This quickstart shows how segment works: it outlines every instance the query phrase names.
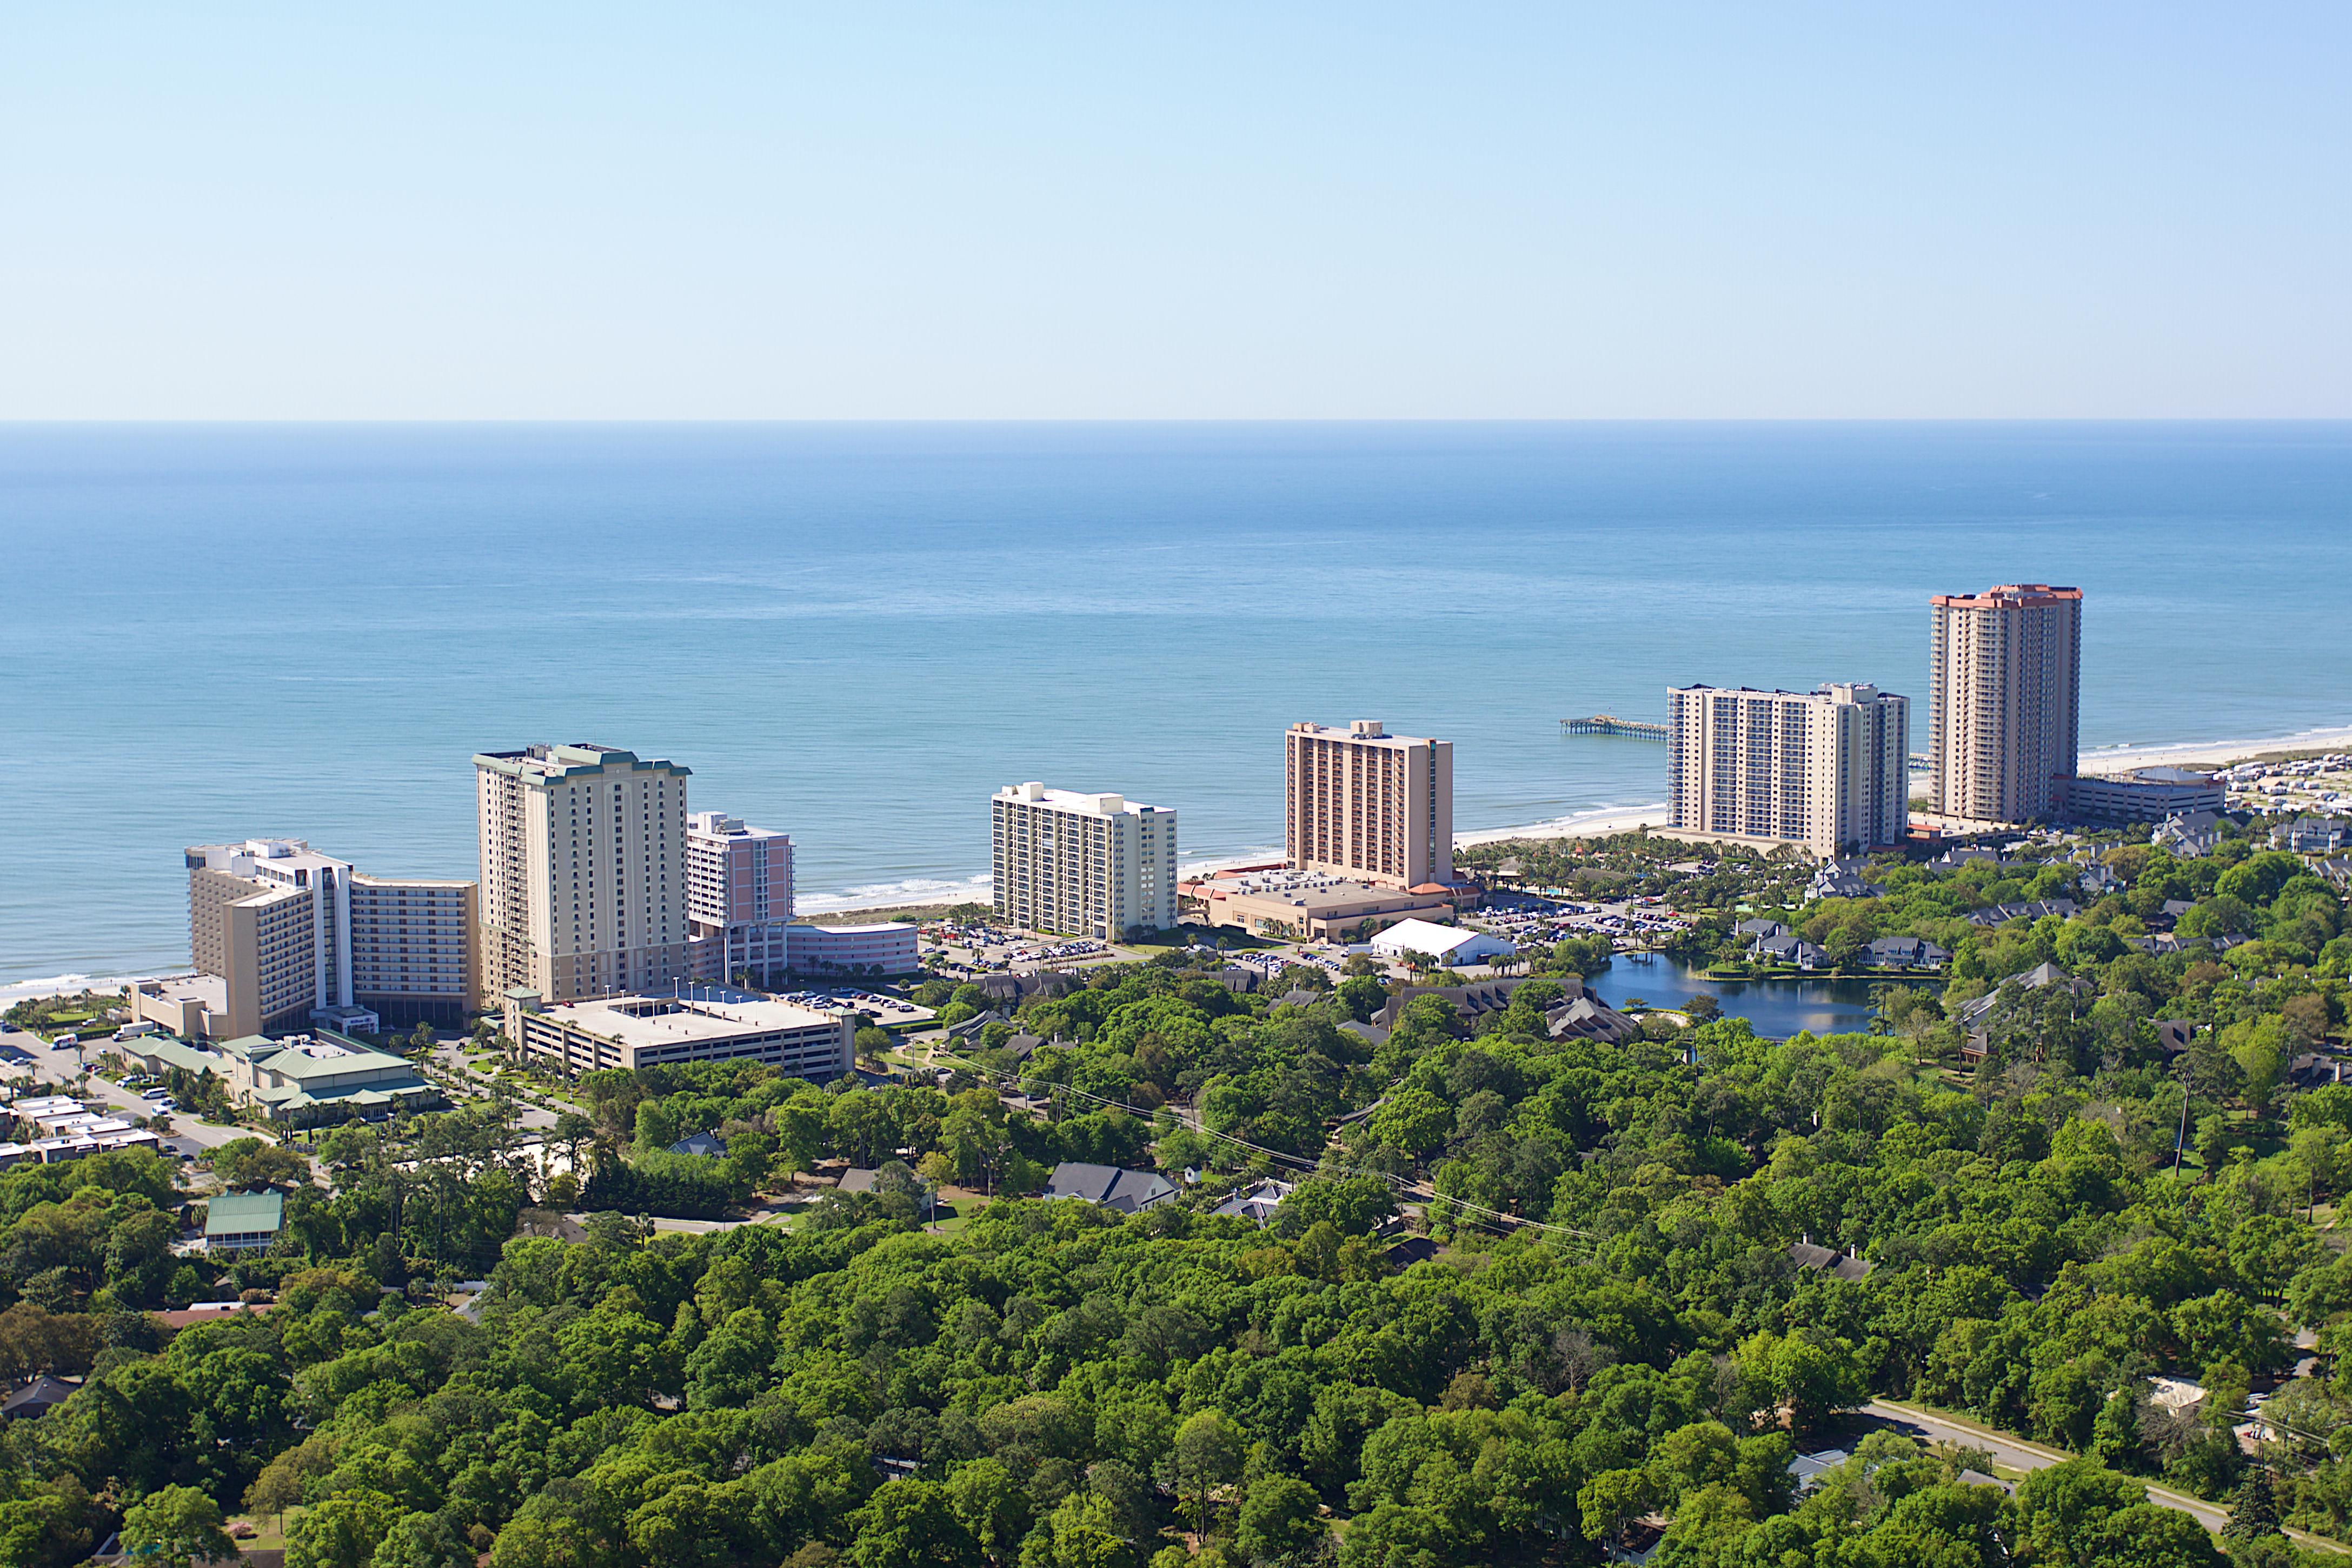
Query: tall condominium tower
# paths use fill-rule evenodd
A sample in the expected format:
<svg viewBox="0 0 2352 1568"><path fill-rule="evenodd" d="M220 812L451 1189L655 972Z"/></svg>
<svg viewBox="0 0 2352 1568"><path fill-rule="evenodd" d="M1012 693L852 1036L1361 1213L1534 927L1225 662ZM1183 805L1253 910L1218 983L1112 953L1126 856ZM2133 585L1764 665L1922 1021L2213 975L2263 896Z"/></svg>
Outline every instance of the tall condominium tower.
<svg viewBox="0 0 2352 1568"><path fill-rule="evenodd" d="M691 979L685 837L688 768L606 745L543 745L477 756L485 989L493 1000L516 988L534 991L548 1005Z"/></svg>
<svg viewBox="0 0 2352 1568"><path fill-rule="evenodd" d="M1929 746L1935 801L1940 812L1964 819L2011 823L2054 819L2061 806L2054 780L2074 774L2077 762L2081 589L2037 584L1999 585L1983 594L1932 597Z"/></svg>
<svg viewBox="0 0 2352 1568"><path fill-rule="evenodd" d="M1032 782L1003 788L992 796L993 906L997 918L1026 929L1118 940L1133 928L1167 929L1177 925L1177 813L1172 809L1132 803L1115 794L1091 794L1055 789Z"/></svg>
<svg viewBox="0 0 2352 1568"><path fill-rule="evenodd" d="M730 981L748 973L762 981L790 966L786 931L793 912L793 841L785 833L747 826L742 819L713 812L688 814L685 837L688 910L694 972L699 979Z"/></svg>
<svg viewBox="0 0 2352 1568"><path fill-rule="evenodd" d="M1345 731L1309 722L1294 723L1286 733L1286 855L1293 869L1329 873L1405 889L1453 883L1453 761L1451 742L1387 735L1379 721L1355 721Z"/></svg>
<svg viewBox="0 0 2352 1568"><path fill-rule="evenodd" d="M1695 687L1670 689L1668 776L1670 825L1675 829L1750 839L1803 844L1823 857L1902 842L1907 834L1907 699L1864 685L1832 683L1810 693Z"/></svg>
<svg viewBox="0 0 2352 1568"><path fill-rule="evenodd" d="M189 991L175 1029L230 1038L314 1024L373 1030L381 1024L460 1025L475 996L478 956L476 888L471 881L372 878L297 839L253 839L185 849L194 967L218 984Z"/></svg>

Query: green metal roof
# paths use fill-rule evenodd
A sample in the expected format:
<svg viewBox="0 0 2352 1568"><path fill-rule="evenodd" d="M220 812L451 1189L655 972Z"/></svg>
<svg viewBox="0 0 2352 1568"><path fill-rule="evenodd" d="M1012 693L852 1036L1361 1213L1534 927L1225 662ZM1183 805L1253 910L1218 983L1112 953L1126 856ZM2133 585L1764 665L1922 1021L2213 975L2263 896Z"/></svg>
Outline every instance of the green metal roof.
<svg viewBox="0 0 2352 1568"><path fill-rule="evenodd" d="M282 1227L284 1195L275 1193L260 1194L228 1194L213 1199L208 1205L205 1230L206 1237L273 1233Z"/></svg>

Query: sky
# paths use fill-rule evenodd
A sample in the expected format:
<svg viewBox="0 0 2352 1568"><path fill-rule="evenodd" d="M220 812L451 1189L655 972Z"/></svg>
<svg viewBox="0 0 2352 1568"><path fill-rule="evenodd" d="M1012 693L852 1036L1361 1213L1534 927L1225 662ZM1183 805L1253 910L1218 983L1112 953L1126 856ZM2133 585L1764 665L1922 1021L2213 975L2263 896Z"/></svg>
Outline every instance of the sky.
<svg viewBox="0 0 2352 1568"><path fill-rule="evenodd" d="M0 419L604 419L2318 417L2352 416L2351 7L2330 4L1626 5L35 5L17 0L0 46Z"/></svg>

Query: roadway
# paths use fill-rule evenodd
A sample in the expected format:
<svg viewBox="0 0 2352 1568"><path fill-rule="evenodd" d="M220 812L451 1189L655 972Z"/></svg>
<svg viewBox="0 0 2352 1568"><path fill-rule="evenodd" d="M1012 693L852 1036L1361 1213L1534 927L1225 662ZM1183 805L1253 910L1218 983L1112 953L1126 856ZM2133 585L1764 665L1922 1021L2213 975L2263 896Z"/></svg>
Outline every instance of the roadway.
<svg viewBox="0 0 2352 1568"><path fill-rule="evenodd" d="M97 1104L142 1124L155 1114L154 1106L136 1094L92 1074L84 1088L77 1087L82 1069L72 1048L55 1049L26 1031L8 1033L4 1042L23 1051L27 1059L25 1070L59 1093L71 1094L87 1104ZM208 1125L184 1111L172 1113L172 1139L209 1151L239 1138L257 1137L268 1143L278 1140L246 1127ZM91 1041L86 1048L91 1056L105 1048L104 1042Z"/></svg>
<svg viewBox="0 0 2352 1568"><path fill-rule="evenodd" d="M1882 1399L1873 1399L1865 1411L1918 1440L1950 1442L1988 1451L1999 1466L2025 1474L2055 1465L2074 1456L1970 1422ZM2227 1509L2153 1482L2145 1482L2148 1501L2190 1514L2210 1531L2219 1531L2229 1518ZM2347 1549L2336 1542L2292 1528L2284 1532L2300 1546L2342 1554Z"/></svg>

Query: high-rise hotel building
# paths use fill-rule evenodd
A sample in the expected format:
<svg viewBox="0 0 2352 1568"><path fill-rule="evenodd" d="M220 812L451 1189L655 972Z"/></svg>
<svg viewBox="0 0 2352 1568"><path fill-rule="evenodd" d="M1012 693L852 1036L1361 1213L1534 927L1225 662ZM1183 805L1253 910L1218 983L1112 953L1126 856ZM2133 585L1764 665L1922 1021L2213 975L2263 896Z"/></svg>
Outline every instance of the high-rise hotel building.
<svg viewBox="0 0 2352 1568"><path fill-rule="evenodd" d="M1801 843L1823 857L1903 842L1907 833L1907 699L1864 685L1831 684L1811 693L1696 687L1669 689L1669 826L1675 830L1754 841Z"/></svg>
<svg viewBox="0 0 2352 1568"><path fill-rule="evenodd" d="M2077 766L2081 589L2028 583L1997 586L1982 594L1932 597L1929 744L1933 797L1940 812L1962 819L2006 823L2055 820L2063 811L2060 779L2072 777Z"/></svg>
<svg viewBox="0 0 2352 1568"><path fill-rule="evenodd" d="M457 880L378 878L357 872L351 863L315 851L303 840L258 838L186 848L192 960L200 980L152 983L136 1000L139 1015L184 1034L235 1039L273 1029L322 1026L367 1030L424 1022L459 1026L475 996L478 973L478 912L475 883Z"/></svg>
<svg viewBox="0 0 2352 1568"><path fill-rule="evenodd" d="M993 908L997 919L1025 929L1118 940L1132 929L1168 930L1177 924L1177 814L1173 809L1132 803L1115 794L1093 794L1055 789L1032 782L1003 788L992 796Z"/></svg>
<svg viewBox="0 0 2352 1568"><path fill-rule="evenodd" d="M518 989L534 992L547 1004L665 986L691 977L687 858L687 768L613 747L582 743L477 754L484 984L492 1001Z"/></svg>
<svg viewBox="0 0 2352 1568"><path fill-rule="evenodd" d="M791 967L786 930L793 915L793 844L788 834L747 825L742 819L712 811L688 814L685 836L687 902L694 972L699 980L732 982L748 973L761 982Z"/></svg>
<svg viewBox="0 0 2352 1568"><path fill-rule="evenodd" d="M1355 721L1345 730L1307 722L1294 723L1286 733L1286 856L1292 869L1335 875L1403 889L1453 884L1453 760L1451 742L1388 735L1379 721Z"/></svg>

